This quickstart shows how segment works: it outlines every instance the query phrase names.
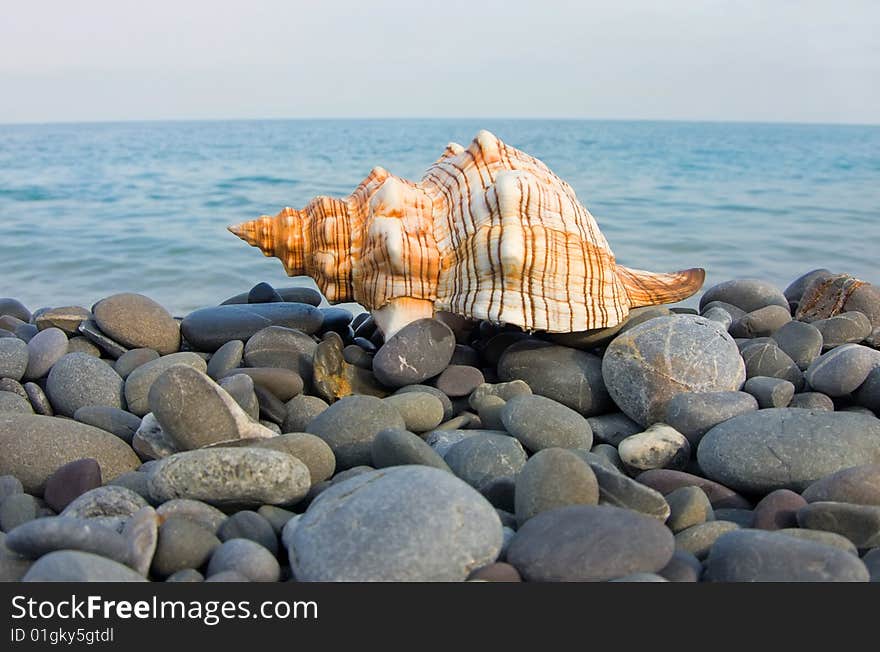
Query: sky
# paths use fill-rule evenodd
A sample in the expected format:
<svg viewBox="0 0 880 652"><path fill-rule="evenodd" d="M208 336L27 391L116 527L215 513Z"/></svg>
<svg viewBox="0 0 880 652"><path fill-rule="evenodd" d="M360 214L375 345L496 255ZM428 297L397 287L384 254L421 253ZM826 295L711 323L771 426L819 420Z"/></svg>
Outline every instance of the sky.
<svg viewBox="0 0 880 652"><path fill-rule="evenodd" d="M252 0L237 2L222 0L76 0L0 0L0 123L184 119L470 117L628 119L847 123L880 124L880 3L875 0L617 0L610 1L378 0Z"/></svg>

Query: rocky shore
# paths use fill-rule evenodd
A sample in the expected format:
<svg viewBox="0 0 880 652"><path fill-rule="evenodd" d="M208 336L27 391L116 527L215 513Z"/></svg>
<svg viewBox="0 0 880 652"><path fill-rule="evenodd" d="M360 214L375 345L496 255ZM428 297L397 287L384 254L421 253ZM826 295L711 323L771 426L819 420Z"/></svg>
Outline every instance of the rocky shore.
<svg viewBox="0 0 880 652"><path fill-rule="evenodd" d="M142 294L113 294L90 307L70 306L30 310L15 299L0 299L0 577L6 581L707 581L880 581L880 288L814 269L783 290L758 280L736 279L706 289L698 310L662 307L634 309L625 324L600 331L564 334L533 333L444 314L412 323L385 342L369 316L327 306L315 290L266 285L177 319Z"/></svg>

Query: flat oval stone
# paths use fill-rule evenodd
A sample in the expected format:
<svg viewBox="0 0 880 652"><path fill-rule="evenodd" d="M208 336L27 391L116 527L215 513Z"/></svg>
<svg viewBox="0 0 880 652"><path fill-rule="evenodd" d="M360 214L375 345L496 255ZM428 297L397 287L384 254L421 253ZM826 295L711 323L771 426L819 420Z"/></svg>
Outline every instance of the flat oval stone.
<svg viewBox="0 0 880 652"><path fill-rule="evenodd" d="M832 412L836 409L833 400L825 394L818 392L802 392L800 393L795 393L789 402L788 407L795 408L800 408L812 410L822 410Z"/></svg>
<svg viewBox="0 0 880 652"><path fill-rule="evenodd" d="M213 353L207 365L207 372L210 377L216 381L241 365L243 359L244 343L240 340L231 340L223 345Z"/></svg>
<svg viewBox="0 0 880 652"><path fill-rule="evenodd" d="M132 293L119 293L101 300L93 307L94 319L101 331L127 348L152 348L163 355L175 352L180 348L180 327L164 307L146 296Z"/></svg>
<svg viewBox="0 0 880 652"><path fill-rule="evenodd" d="M229 371L223 378L238 374L244 374L250 376L254 383L261 386L276 396L281 402L286 402L303 391L304 384L302 378L296 373L288 369L259 367L252 368L239 368Z"/></svg>
<svg viewBox="0 0 880 652"><path fill-rule="evenodd" d="M771 492L764 497L755 507L752 527L764 530L777 530L788 528L797 527L797 511L807 504L806 500L796 493L786 489L780 489Z"/></svg>
<svg viewBox="0 0 880 652"><path fill-rule="evenodd" d="M386 397L383 401L396 409L402 416L407 430L414 433L422 433L435 429L441 422L444 415L444 406L436 396L423 392L409 392Z"/></svg>
<svg viewBox="0 0 880 652"><path fill-rule="evenodd" d="M823 345L825 349L830 349L846 343L857 343L867 338L871 333L873 327L871 321L861 312L852 311L838 314L826 319L814 321L812 325L819 330L823 338Z"/></svg>
<svg viewBox="0 0 880 652"><path fill-rule="evenodd" d="M348 396L336 402L313 419L306 428L307 432L317 435L327 443L333 451L337 461L337 467L342 470L365 464L370 464L372 460L371 450L372 442L378 432L387 429L406 430L404 419L394 407L385 403L380 399L368 396Z"/></svg>
<svg viewBox="0 0 880 652"><path fill-rule="evenodd" d="M748 379L743 387L744 391L754 396L760 409L787 407L795 393L795 387L791 382L783 379L760 376L755 376Z"/></svg>
<svg viewBox="0 0 880 652"><path fill-rule="evenodd" d="M669 505L670 515L665 523L674 534L714 519L714 513L710 502L705 492L697 486L687 486L678 488L666 495L665 499Z"/></svg>
<svg viewBox="0 0 880 652"><path fill-rule="evenodd" d="M124 390L128 411L138 416L142 417L150 411L148 399L151 386L166 370L175 365L182 365L191 367L201 372L206 372L206 363L200 356L191 352L180 352L161 357L141 364L126 377Z"/></svg>
<svg viewBox="0 0 880 652"><path fill-rule="evenodd" d="M127 566L101 556L74 550L59 550L43 556L33 564L23 578L23 582L147 582L146 578Z"/></svg>
<svg viewBox="0 0 880 652"><path fill-rule="evenodd" d="M50 328L35 334L27 343L28 357L27 366L23 378L27 380L36 380L46 375L53 366L57 362L67 353L68 345L68 339L64 332L56 328Z"/></svg>
<svg viewBox="0 0 880 652"><path fill-rule="evenodd" d="M0 413L4 413L33 414L33 409L29 401L15 393L4 391L0 391Z"/></svg>
<svg viewBox="0 0 880 652"><path fill-rule="evenodd" d="M549 510L529 519L516 533L507 552L507 559L520 573L526 581L602 581L639 572L657 573L670 561L674 550L674 543L672 533L656 519L628 510L607 506L576 505Z"/></svg>
<svg viewBox="0 0 880 652"><path fill-rule="evenodd" d="M587 419L593 433L594 440L602 443L609 444L615 447L628 436L642 431L644 428L621 412L616 412L608 414L591 417Z"/></svg>
<svg viewBox="0 0 880 652"><path fill-rule="evenodd" d="M880 351L857 344L845 344L825 353L811 364L806 371L806 378L812 388L833 397L840 397L848 394L859 388L874 368L880 367Z"/></svg>
<svg viewBox="0 0 880 652"><path fill-rule="evenodd" d="M313 370L313 361L318 344L308 335L298 330L279 326L270 326L255 333L247 342L244 348L243 355L245 364L250 367L284 368L292 370L307 382L311 382Z"/></svg>
<svg viewBox="0 0 880 652"><path fill-rule="evenodd" d="M224 442L222 446L245 446L268 449L286 453L295 457L308 467L312 485L316 484L333 476L335 469L336 461L331 448L320 438L309 433L299 432L297 433L289 433L266 439L248 440L241 440L237 442Z"/></svg>
<svg viewBox="0 0 880 652"><path fill-rule="evenodd" d="M111 433L130 444L142 421L139 417L129 412L115 408L104 406L85 406L76 410L73 416L75 420L101 429Z"/></svg>
<svg viewBox="0 0 880 652"><path fill-rule="evenodd" d="M602 371L608 391L621 410L635 421L645 426L663 419L669 402L674 396L683 392L737 391L745 381L745 368L734 341L718 324L700 317L685 315L675 315L650 320L618 336L608 347L602 362Z"/></svg>
<svg viewBox="0 0 880 652"><path fill-rule="evenodd" d="M599 487L595 474L587 462L573 452L560 448L547 448L535 454L529 459L516 477L515 486L515 510L517 522L521 525L539 513L556 508L572 505L597 505L599 500Z"/></svg>
<svg viewBox="0 0 880 652"><path fill-rule="evenodd" d="M531 451L538 451L550 447L590 449L592 445L592 430L587 420L576 411L552 399L538 395L524 395L511 398L501 410L500 417L506 429Z"/></svg>
<svg viewBox="0 0 880 652"><path fill-rule="evenodd" d="M378 470L360 475L335 485L323 492L299 520L289 537L289 555L294 576L300 581L462 581L474 570L495 561L502 546L502 527L497 513L479 493L451 474L429 467L412 465Z"/></svg>
<svg viewBox="0 0 880 652"><path fill-rule="evenodd" d="M880 420L855 413L814 411L792 408L773 408L736 417L716 426L701 440L697 454L700 466L706 476L740 491L762 494L781 488L802 491L816 480L847 467L880 462Z"/></svg>
<svg viewBox="0 0 880 652"><path fill-rule="evenodd" d="M664 422L671 426L684 435L693 446L697 445L704 434L717 424L736 416L758 410L757 400L748 393L739 391L722 391L720 392L687 392L675 395L667 404Z"/></svg>
<svg viewBox="0 0 880 652"><path fill-rule="evenodd" d="M309 491L310 481L308 468L299 460L285 453L257 448L209 448L178 453L163 459L150 475L148 487L151 497L160 502L178 498L196 499L213 505L256 506L267 504L285 505L297 503Z"/></svg>
<svg viewBox="0 0 880 652"><path fill-rule="evenodd" d="M278 552L278 538L274 529L267 519L256 512L248 510L241 510L232 515L222 524L217 533L220 540L224 542L234 539L245 539L256 542L275 556Z"/></svg>
<svg viewBox="0 0 880 652"><path fill-rule="evenodd" d="M124 487L112 485L106 485L89 490L82 494L69 503L61 513L62 516L80 518L122 517L127 518L148 504L143 497Z"/></svg>
<svg viewBox="0 0 880 652"><path fill-rule="evenodd" d="M9 532L23 524L38 518L39 504L35 498L29 494L22 493L9 496L0 503L0 530Z"/></svg>
<svg viewBox="0 0 880 652"><path fill-rule="evenodd" d="M102 360L83 353L71 353L64 356L54 364L49 374L46 385L46 392L56 413L70 417L82 406L104 406L121 409L126 406L123 392L124 382L109 364Z"/></svg>
<svg viewBox="0 0 880 652"><path fill-rule="evenodd" d="M313 288L298 286L285 288L272 288L273 292L277 293L285 302L302 303L314 306L319 306L322 301L322 297L320 293ZM249 299L257 286L248 291L234 296L224 301L221 305L240 304L244 304L249 303ZM269 285L267 284L257 284L260 285Z"/></svg>
<svg viewBox="0 0 880 652"><path fill-rule="evenodd" d="M290 399L285 405L287 413L282 426L282 432L287 433L293 433L304 432L310 421L329 407L328 403L322 399L318 397L301 394Z"/></svg>
<svg viewBox="0 0 880 652"><path fill-rule="evenodd" d="M726 533L739 529L739 525L733 522L720 520L715 520L692 526L675 534L675 545L677 549L689 552L701 560L705 559L709 553L716 540Z"/></svg>
<svg viewBox="0 0 880 652"><path fill-rule="evenodd" d="M822 334L813 324L797 321L790 321L774 332L771 336L779 348L791 358L801 370L805 370L822 352L823 342Z"/></svg>
<svg viewBox="0 0 880 652"><path fill-rule="evenodd" d="M19 300L12 298L5 297L0 299L0 316L10 316L22 321L27 322L31 320L31 313Z"/></svg>
<svg viewBox="0 0 880 652"><path fill-rule="evenodd" d="M60 467L48 478L44 493L44 498L49 506L56 512L61 512L75 499L85 493L102 485L102 478L100 466L96 460L91 458L84 458L67 463Z"/></svg>
<svg viewBox="0 0 880 652"><path fill-rule="evenodd" d="M372 462L375 469L414 464L429 466L450 472L452 471L441 456L423 440L413 433L405 430L383 430L378 433L372 442L371 449Z"/></svg>
<svg viewBox="0 0 880 652"><path fill-rule="evenodd" d="M125 564L128 560L128 549L125 539L118 532L86 519L64 516L39 518L19 526L8 533L5 546L28 559L37 559L56 550L76 550L94 554Z"/></svg>
<svg viewBox="0 0 880 652"><path fill-rule="evenodd" d="M28 397L28 399L35 413L47 416L54 416L55 413L47 395L37 383L31 382L24 383L24 389Z"/></svg>
<svg viewBox="0 0 880 652"><path fill-rule="evenodd" d="M742 357L746 367L746 374L747 378L758 376L774 377L790 381L795 387L796 391L800 391L804 385L804 378L803 373L794 361L776 345L774 340L751 345L742 350Z"/></svg>
<svg viewBox="0 0 880 652"><path fill-rule="evenodd" d="M787 323L793 320L789 308L776 305L770 305L750 312L733 322L728 329L732 337L745 337L749 338L770 336Z"/></svg>
<svg viewBox="0 0 880 652"><path fill-rule="evenodd" d="M458 364L451 364L435 379L434 383L437 388L449 397L454 398L469 396L477 387L485 382L483 373L476 367Z"/></svg>
<svg viewBox="0 0 880 652"><path fill-rule="evenodd" d="M207 571L207 578L226 572L232 571L242 575L252 582L275 582L279 580L281 572L280 566L271 552L256 542L246 539L239 538L226 541L213 552Z"/></svg>
<svg viewBox="0 0 880 652"><path fill-rule="evenodd" d="M880 547L880 506L870 505L857 505L839 502L814 502L800 508L797 513L798 525L802 528L832 532L848 538L857 548L867 548Z"/></svg>
<svg viewBox="0 0 880 652"><path fill-rule="evenodd" d="M869 464L844 469L820 479L808 486L802 493L803 500L810 503L824 501L840 502L864 505L880 506L880 464Z"/></svg>
<svg viewBox="0 0 880 652"><path fill-rule="evenodd" d="M500 495L509 494L509 499L513 498L514 479L526 463L526 454L518 440L507 435L481 434L473 437L467 437L452 446L443 457L445 461L456 475L492 500Z"/></svg>
<svg viewBox="0 0 880 652"><path fill-rule="evenodd" d="M685 468L690 460L691 448L690 444L686 438L672 427L662 423L656 423L643 432L632 435L621 441L618 447L618 453L622 462L631 470L636 473L650 469L667 468L680 470Z"/></svg>
<svg viewBox="0 0 880 652"><path fill-rule="evenodd" d="M206 528L194 520L177 516L166 519L159 528L157 545L151 564L152 573L160 577L166 577L188 568L195 569L200 568L209 560L215 549L222 545L212 529Z"/></svg>
<svg viewBox="0 0 880 652"><path fill-rule="evenodd" d="M795 539L784 534L755 530L743 529L727 533L716 540L709 554L706 573L709 580L715 582L738 582L847 581L868 582L869 574L864 564L854 555L831 546Z"/></svg>
<svg viewBox="0 0 880 652"><path fill-rule="evenodd" d="M13 337L0 338L0 377L11 378L17 381L21 381L28 366L29 353L28 344L17 338Z"/></svg>
<svg viewBox="0 0 880 652"><path fill-rule="evenodd" d="M240 304L224 305L197 310L189 314L181 324L181 331L185 339L197 350L211 352L215 351L228 341L235 340L246 341L257 332L268 326L282 326L296 329L308 334L319 331L323 322L323 315L318 308L304 303L283 302L285 303Z"/></svg>
<svg viewBox="0 0 880 652"><path fill-rule="evenodd" d="M446 324L434 319L419 319L405 326L382 345L373 357L373 373L382 384L391 387L397 387L419 383L441 373L449 364L455 349L456 342L454 334Z"/></svg>
<svg viewBox="0 0 880 652"><path fill-rule="evenodd" d="M146 348L138 348L132 349L121 355L114 363L113 368L124 380L135 370L139 367L160 358L159 353L152 349Z"/></svg>
<svg viewBox="0 0 880 652"><path fill-rule="evenodd" d="M722 301L733 305L748 313L770 305L776 305L788 309L788 301L783 293L777 288L771 284L759 279L735 279L720 283L706 290L700 300L700 309L703 310L711 301Z"/></svg>
<svg viewBox="0 0 880 652"><path fill-rule="evenodd" d="M728 487L708 479L685 472L668 469L656 469L643 472L636 477L637 482L654 489L662 494L668 494L681 487L690 486L696 486L703 490L709 498L714 509L729 508L748 509L752 506L747 500Z"/></svg>
<svg viewBox="0 0 880 652"><path fill-rule="evenodd" d="M42 495L47 479L62 465L81 458L94 458L101 466L104 481L108 481L127 471L133 471L140 465L140 461L132 449L116 436L99 429L71 420L35 415L0 415L0 450L4 451L0 458L0 475L10 474L21 480L25 490L36 495Z"/></svg>

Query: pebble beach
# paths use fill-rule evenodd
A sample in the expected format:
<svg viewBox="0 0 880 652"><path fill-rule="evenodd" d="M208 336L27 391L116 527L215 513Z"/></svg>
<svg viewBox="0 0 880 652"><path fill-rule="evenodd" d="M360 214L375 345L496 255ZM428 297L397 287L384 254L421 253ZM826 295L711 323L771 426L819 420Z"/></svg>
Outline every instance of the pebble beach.
<svg viewBox="0 0 880 652"><path fill-rule="evenodd" d="M880 286L853 283L843 270L816 269L781 288L759 279L733 279L706 287L696 307L639 307L618 327L580 333L546 334L443 314L413 322L385 341L368 314L330 306L315 289L257 284L251 290L177 317L143 293L116 293L90 306L28 307L13 298L0 299L0 575L3 581L262 582L297 581L614 581L637 582L880 581ZM821 319L801 302L822 296Z"/></svg>

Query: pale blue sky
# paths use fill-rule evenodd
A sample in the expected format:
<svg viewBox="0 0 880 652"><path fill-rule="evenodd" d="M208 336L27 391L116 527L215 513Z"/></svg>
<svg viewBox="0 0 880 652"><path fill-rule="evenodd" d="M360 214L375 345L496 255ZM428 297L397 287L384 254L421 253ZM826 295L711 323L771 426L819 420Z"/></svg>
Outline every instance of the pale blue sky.
<svg viewBox="0 0 880 652"><path fill-rule="evenodd" d="M88 121L101 120L339 117L538 117L880 123L880 2L869 0L624 0L590 2L445 0L400 2L388 0L335 1L116 0L38 1L3 0L0 34L0 122Z"/></svg>

